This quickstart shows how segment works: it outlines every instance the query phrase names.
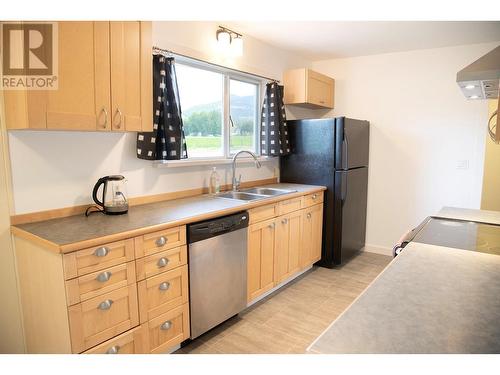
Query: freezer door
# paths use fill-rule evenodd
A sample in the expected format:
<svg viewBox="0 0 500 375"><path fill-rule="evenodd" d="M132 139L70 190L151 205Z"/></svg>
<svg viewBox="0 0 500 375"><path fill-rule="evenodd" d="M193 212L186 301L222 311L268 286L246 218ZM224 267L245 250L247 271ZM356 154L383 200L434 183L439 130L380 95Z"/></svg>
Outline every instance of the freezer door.
<svg viewBox="0 0 500 375"><path fill-rule="evenodd" d="M369 121L351 119L343 117L335 118L336 145L335 160L335 170L345 170L364 166L368 166L369 154Z"/></svg>
<svg viewBox="0 0 500 375"><path fill-rule="evenodd" d="M366 230L366 226L368 171L368 167L364 167L345 171L335 171L335 191L334 236L334 260L335 264L339 264L349 258L365 246Z"/></svg>

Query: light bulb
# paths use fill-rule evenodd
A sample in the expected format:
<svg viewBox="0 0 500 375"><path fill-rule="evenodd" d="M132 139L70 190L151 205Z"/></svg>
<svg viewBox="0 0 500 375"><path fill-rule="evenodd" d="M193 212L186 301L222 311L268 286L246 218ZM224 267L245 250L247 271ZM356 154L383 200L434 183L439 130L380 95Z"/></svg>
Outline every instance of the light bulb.
<svg viewBox="0 0 500 375"><path fill-rule="evenodd" d="M476 95L469 96L469 99L477 99L480 97L477 95Z"/></svg>
<svg viewBox="0 0 500 375"><path fill-rule="evenodd" d="M475 85L468 84L470 85L466 85L465 88L465 89L470 90L474 89L475 87Z"/></svg>
<svg viewBox="0 0 500 375"><path fill-rule="evenodd" d="M227 50L229 47L231 43L231 38L230 33L224 30L218 30L216 35L218 43L218 47L219 46L221 50Z"/></svg>
<svg viewBox="0 0 500 375"><path fill-rule="evenodd" d="M241 35L238 35L232 40L231 45L232 55L236 57L239 57L243 55L243 40Z"/></svg>

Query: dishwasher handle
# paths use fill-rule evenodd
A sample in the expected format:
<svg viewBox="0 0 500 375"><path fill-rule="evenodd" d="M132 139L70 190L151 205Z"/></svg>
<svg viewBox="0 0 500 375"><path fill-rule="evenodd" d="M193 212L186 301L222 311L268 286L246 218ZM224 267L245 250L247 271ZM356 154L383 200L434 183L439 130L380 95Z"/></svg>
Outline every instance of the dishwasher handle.
<svg viewBox="0 0 500 375"><path fill-rule="evenodd" d="M193 243L224 234L248 227L249 221L249 215L247 211L222 217L204 221L192 224L187 226L188 236L188 243Z"/></svg>

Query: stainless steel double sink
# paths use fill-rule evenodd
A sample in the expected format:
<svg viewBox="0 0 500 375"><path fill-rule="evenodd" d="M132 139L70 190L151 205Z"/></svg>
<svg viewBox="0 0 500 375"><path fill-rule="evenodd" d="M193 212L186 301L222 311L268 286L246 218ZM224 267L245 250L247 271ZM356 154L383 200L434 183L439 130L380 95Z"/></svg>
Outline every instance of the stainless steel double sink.
<svg viewBox="0 0 500 375"><path fill-rule="evenodd" d="M257 188L244 189L240 191L230 191L217 194L215 197L219 198L236 200L249 201L258 200L280 195L296 192L296 190L281 189L273 188L256 187Z"/></svg>

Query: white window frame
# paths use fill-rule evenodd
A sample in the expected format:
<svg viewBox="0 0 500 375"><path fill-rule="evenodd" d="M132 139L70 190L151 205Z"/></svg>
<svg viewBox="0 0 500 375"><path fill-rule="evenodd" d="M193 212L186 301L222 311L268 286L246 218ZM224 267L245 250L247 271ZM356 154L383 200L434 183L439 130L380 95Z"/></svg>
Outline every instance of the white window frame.
<svg viewBox="0 0 500 375"><path fill-rule="evenodd" d="M188 159L175 160L155 161L155 164L162 164L170 166L180 166L188 164L196 165L211 164L223 164L231 162L232 156L230 148L230 133L231 129L230 112L230 79L234 80L257 85L256 106L256 127L254 132L255 152L259 159L264 160L269 158L261 156L260 137L261 128L260 113L260 104L264 94L266 80L253 75L235 71L231 69L218 66L208 63L182 56L175 56L175 63L221 74L223 77L222 129L221 133L223 146L223 155L219 156L193 157L189 157L189 148L188 151ZM181 111L182 109L182 101L181 104Z"/></svg>

